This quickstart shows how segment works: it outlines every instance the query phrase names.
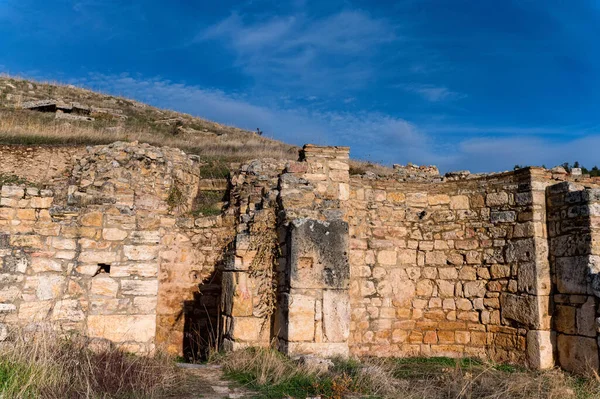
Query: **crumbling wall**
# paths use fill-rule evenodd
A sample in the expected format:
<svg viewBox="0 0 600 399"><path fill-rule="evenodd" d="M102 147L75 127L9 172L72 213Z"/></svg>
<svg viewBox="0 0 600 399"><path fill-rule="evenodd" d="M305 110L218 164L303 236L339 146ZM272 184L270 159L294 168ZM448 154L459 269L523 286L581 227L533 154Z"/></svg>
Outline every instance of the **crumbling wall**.
<svg viewBox="0 0 600 399"><path fill-rule="evenodd" d="M196 163L179 150L152 147L135 143L115 143L108 146L89 147L86 154L75 163L69 179L71 184L64 196L54 197L52 191L26 187L3 185L1 194L0 211L3 276L0 289L6 295L2 298L5 315L5 328L37 328L46 322L61 330L78 330L93 338L111 340L135 352L149 352L156 346L157 300L159 294L159 271L165 272L161 265L177 267L179 261L188 267L197 260L185 262L188 256L198 257L182 244L173 259L173 246L185 240L177 226L178 216L187 215L198 189L199 179ZM163 280L179 278L167 275Z"/></svg>

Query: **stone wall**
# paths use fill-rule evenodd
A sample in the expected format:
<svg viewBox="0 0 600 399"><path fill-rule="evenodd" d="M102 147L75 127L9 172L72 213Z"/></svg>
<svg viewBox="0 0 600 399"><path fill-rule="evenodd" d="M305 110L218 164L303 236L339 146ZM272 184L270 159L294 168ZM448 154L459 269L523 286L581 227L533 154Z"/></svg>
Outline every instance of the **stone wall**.
<svg viewBox="0 0 600 399"><path fill-rule="evenodd" d="M534 167L486 176L463 172L442 178L435 168L406 167L381 178L371 173L349 177L349 148L305 146L298 161L256 160L245 163L229 178L220 215L203 216L194 208L203 191L225 190L224 182L202 179L199 160L178 150L135 143L115 143L107 146L39 151L62 154L46 179L39 164L23 170L34 184L2 186L0 194L0 313L0 340L15 332L47 326L64 331L79 331L94 339L114 341L130 351L149 352L158 346L192 359L205 356L211 348L239 349L248 346L274 344L288 355L430 356L479 357L543 368L558 365L577 372L599 369L597 326L600 195L597 180ZM16 158L10 158L0 171L19 174Z"/></svg>
<svg viewBox="0 0 600 399"><path fill-rule="evenodd" d="M545 249L544 202L532 185L531 170L515 172L474 179L433 184L404 183L393 180L352 179L350 224L352 281L352 327L351 346L354 353L366 355L432 355L489 357L499 361L525 362L527 330L548 330L548 322L535 317L548 312L537 307L547 306L547 301L538 303L535 298L537 284L544 284L544 296L549 294L549 271L544 282L527 281L523 271L537 262L544 263Z"/></svg>
<svg viewBox="0 0 600 399"><path fill-rule="evenodd" d="M553 320L553 329L556 333L557 360L560 366L568 370L579 372L599 369L598 345L598 296L600 296L600 280L598 276L600 260L600 229L600 190L596 188L586 188L582 185L565 182L548 187L548 226L550 241L550 259L552 267L552 277L555 282Z"/></svg>

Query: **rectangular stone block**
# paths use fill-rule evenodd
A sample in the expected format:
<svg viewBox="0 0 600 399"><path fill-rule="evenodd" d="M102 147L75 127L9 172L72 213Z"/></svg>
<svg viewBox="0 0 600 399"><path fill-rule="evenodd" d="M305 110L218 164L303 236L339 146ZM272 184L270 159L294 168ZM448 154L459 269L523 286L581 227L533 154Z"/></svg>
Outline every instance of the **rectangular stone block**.
<svg viewBox="0 0 600 399"><path fill-rule="evenodd" d="M94 338L102 338L110 340L114 342L125 342L129 341L140 342L148 342L154 339L156 330L156 315L89 315L87 321L87 336Z"/></svg>
<svg viewBox="0 0 600 399"><path fill-rule="evenodd" d="M288 299L289 306L288 311L287 334L284 338L289 341L301 342L306 341L310 342L314 341L315 335L315 298L310 296L290 293Z"/></svg>
<svg viewBox="0 0 600 399"><path fill-rule="evenodd" d="M325 290L323 293L322 314L324 334L327 342L347 342L350 332L350 300L347 290Z"/></svg>
<svg viewBox="0 0 600 399"><path fill-rule="evenodd" d="M348 224L342 220L326 221L320 221L308 219L296 219L290 225L290 237L289 241L290 255L289 259L290 287L295 288L347 288L349 284L349 274L350 270L348 256L349 249L348 242Z"/></svg>
<svg viewBox="0 0 600 399"><path fill-rule="evenodd" d="M557 339L558 362L561 367L568 371L583 374L591 374L598 371L599 367L598 346L596 339L594 338L558 334Z"/></svg>
<svg viewBox="0 0 600 399"><path fill-rule="evenodd" d="M121 280L121 292L123 295L146 296L150 296L157 295L158 291L158 280Z"/></svg>

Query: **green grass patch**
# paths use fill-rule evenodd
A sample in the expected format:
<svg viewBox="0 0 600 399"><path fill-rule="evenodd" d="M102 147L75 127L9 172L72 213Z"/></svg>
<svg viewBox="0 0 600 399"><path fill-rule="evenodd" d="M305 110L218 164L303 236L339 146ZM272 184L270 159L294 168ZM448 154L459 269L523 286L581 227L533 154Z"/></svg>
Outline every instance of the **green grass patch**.
<svg viewBox="0 0 600 399"><path fill-rule="evenodd" d="M225 195L225 191L212 190L208 191L200 191L194 202L193 208L190 214L195 217L204 216L210 216L219 215L221 212L221 207L220 205Z"/></svg>
<svg viewBox="0 0 600 399"><path fill-rule="evenodd" d="M230 172L229 167L226 162L220 159L213 159L215 160L210 160L200 167L200 177L206 179L223 179L228 177Z"/></svg>

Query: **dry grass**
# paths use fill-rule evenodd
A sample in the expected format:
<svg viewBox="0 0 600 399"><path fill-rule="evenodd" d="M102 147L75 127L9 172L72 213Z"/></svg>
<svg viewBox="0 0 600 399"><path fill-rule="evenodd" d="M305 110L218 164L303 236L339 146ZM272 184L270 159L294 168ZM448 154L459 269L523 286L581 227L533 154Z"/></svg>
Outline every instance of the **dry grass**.
<svg viewBox="0 0 600 399"><path fill-rule="evenodd" d="M175 366L171 359L161 354L150 356L136 356L125 353L113 347L104 347L92 351L86 340L78 337L68 339L58 337L52 333L38 333L34 336L21 336L3 346L0 350L0 397L5 398L148 398L159 397L164 391L173 387L178 381Z"/></svg>
<svg viewBox="0 0 600 399"><path fill-rule="evenodd" d="M174 136L150 130L143 127L130 127L126 129L116 130L106 126L97 126L82 122L66 122L54 119L50 114L44 114L21 110L8 110L0 108L0 142L7 144L46 145L87 145L106 144L116 141L137 141L149 143L153 145L180 148L189 153L199 155L206 159L218 159L228 161L241 161L249 159L264 158L297 159L298 153L298 148L249 133L242 136L236 135L207 136L184 133Z"/></svg>
<svg viewBox="0 0 600 399"><path fill-rule="evenodd" d="M219 357L215 360L222 365L228 377L248 386L265 398L279 398L283 397L304 398L311 395L320 395L324 398L337 399L348 397L358 397L420 399L568 399L600 398L600 382L596 379L582 379L558 370L536 372L505 365L492 364L469 359L429 358L385 359L334 359L334 366L327 371L320 371L316 368L297 363L272 350L254 348Z"/></svg>

